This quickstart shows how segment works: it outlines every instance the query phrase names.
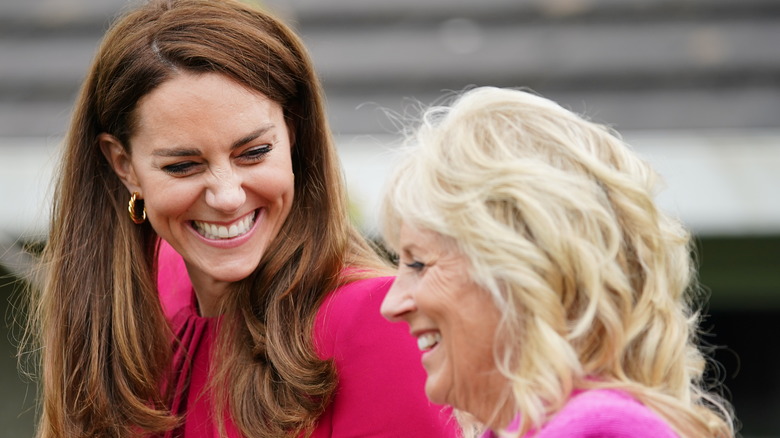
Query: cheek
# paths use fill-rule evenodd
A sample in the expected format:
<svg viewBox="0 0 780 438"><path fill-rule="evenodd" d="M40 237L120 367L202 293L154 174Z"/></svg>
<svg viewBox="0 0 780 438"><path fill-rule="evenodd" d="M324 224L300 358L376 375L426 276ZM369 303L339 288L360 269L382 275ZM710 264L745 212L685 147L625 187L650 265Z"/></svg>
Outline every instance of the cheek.
<svg viewBox="0 0 780 438"><path fill-rule="evenodd" d="M415 302L419 311L433 320L440 328L447 329L458 329L457 325L458 317L457 313L450 304L450 299L446 294L442 293L435 288L431 287L431 282L426 279L416 284L414 284L414 278L404 284L408 286L414 285L415 295L414 296Z"/></svg>
<svg viewBox="0 0 780 438"><path fill-rule="evenodd" d="M493 353L494 346L496 342L495 337L498 321L500 317L499 312L490 306L464 303L456 310L452 310L458 314L452 321L455 331L452 341L452 360L458 363L460 369L468 373L481 373L496 369ZM490 300L486 296L484 300Z"/></svg>
<svg viewBox="0 0 780 438"><path fill-rule="evenodd" d="M158 185L146 191L145 200L145 205L149 218L153 223L167 218L179 216L190 210L197 202L202 191L196 185L183 183L176 184Z"/></svg>
<svg viewBox="0 0 780 438"><path fill-rule="evenodd" d="M265 199L281 202L291 203L294 193L294 177L291 171L286 170L283 168L275 169L271 172L254 172L247 180L246 189Z"/></svg>

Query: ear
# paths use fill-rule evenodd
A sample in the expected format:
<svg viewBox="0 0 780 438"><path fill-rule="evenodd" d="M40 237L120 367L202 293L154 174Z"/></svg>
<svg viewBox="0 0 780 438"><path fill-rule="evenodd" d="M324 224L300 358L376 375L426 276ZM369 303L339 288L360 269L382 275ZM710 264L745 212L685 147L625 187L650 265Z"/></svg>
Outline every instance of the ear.
<svg viewBox="0 0 780 438"><path fill-rule="evenodd" d="M105 133L98 134L98 140L101 151L116 174L130 192L141 192L140 186L131 161L130 156L119 140L112 135Z"/></svg>

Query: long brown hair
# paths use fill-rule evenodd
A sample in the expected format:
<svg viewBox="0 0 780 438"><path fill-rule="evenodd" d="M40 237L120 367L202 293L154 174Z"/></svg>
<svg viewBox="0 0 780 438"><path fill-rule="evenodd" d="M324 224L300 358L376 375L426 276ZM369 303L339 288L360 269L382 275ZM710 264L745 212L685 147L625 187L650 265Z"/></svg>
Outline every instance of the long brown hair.
<svg viewBox="0 0 780 438"><path fill-rule="evenodd" d="M77 100L56 183L49 239L44 255L45 285L34 305L36 311L28 330L41 342L43 398L39 437L127 436L172 429L179 420L169 412L165 377L170 365L171 332L162 313L154 281L157 235L149 224L133 225L127 215L128 193L99 150L97 138L102 131L114 135L131 154L131 137L137 123L135 111L138 100L180 72L217 72L263 94L281 105L294 137L292 157L295 180L295 200L288 218L253 275L235 285L224 302L217 352L221 358L212 371L218 410L229 409L232 419L246 437L293 435L310 428L329 402L337 381L332 363L318 359L312 344L312 324L322 297L335 287L381 268L380 260L348 221L344 186L332 137L326 122L321 87L301 41L288 27L268 14L233 0L171 0L149 2L121 17L106 34Z"/></svg>

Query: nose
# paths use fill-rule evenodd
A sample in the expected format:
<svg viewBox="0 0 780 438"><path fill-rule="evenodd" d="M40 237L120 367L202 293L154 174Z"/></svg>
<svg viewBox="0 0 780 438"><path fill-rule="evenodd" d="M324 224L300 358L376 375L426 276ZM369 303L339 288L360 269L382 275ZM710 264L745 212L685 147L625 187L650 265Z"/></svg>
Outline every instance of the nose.
<svg viewBox="0 0 780 438"><path fill-rule="evenodd" d="M380 311L385 318L393 322L397 322L408 319L416 310L416 304L409 288L404 283L403 279L396 278L384 299L381 305Z"/></svg>
<svg viewBox="0 0 780 438"><path fill-rule="evenodd" d="M213 176L206 189L206 203L211 207L222 212L229 213L237 211L246 202L246 197L241 176L234 171L230 170L219 170L212 172Z"/></svg>

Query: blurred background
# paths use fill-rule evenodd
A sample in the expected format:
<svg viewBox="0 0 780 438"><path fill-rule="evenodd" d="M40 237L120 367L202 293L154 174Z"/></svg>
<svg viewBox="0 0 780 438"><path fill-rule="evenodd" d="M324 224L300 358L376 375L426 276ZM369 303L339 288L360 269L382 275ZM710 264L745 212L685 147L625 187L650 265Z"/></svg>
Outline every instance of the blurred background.
<svg viewBox="0 0 780 438"><path fill-rule="evenodd" d="M375 235L377 201L398 139L399 123L445 95L477 84L529 88L593 119L614 126L663 176L667 185L659 198L663 207L686 222L696 235L701 281L710 293L703 326L722 366L719 374L726 384L746 438L780 437L780 254L780 0L276 0L263 3L283 17L303 36L325 85L329 114L345 169L354 216L368 235ZM5 322L0 328L0 436L32 437L35 412L35 384L19 376L14 355L18 330L20 287L30 271L33 249L45 241L51 172L76 93L102 35L115 15L131 3L121 0L1 0L0 5L0 306Z"/></svg>

